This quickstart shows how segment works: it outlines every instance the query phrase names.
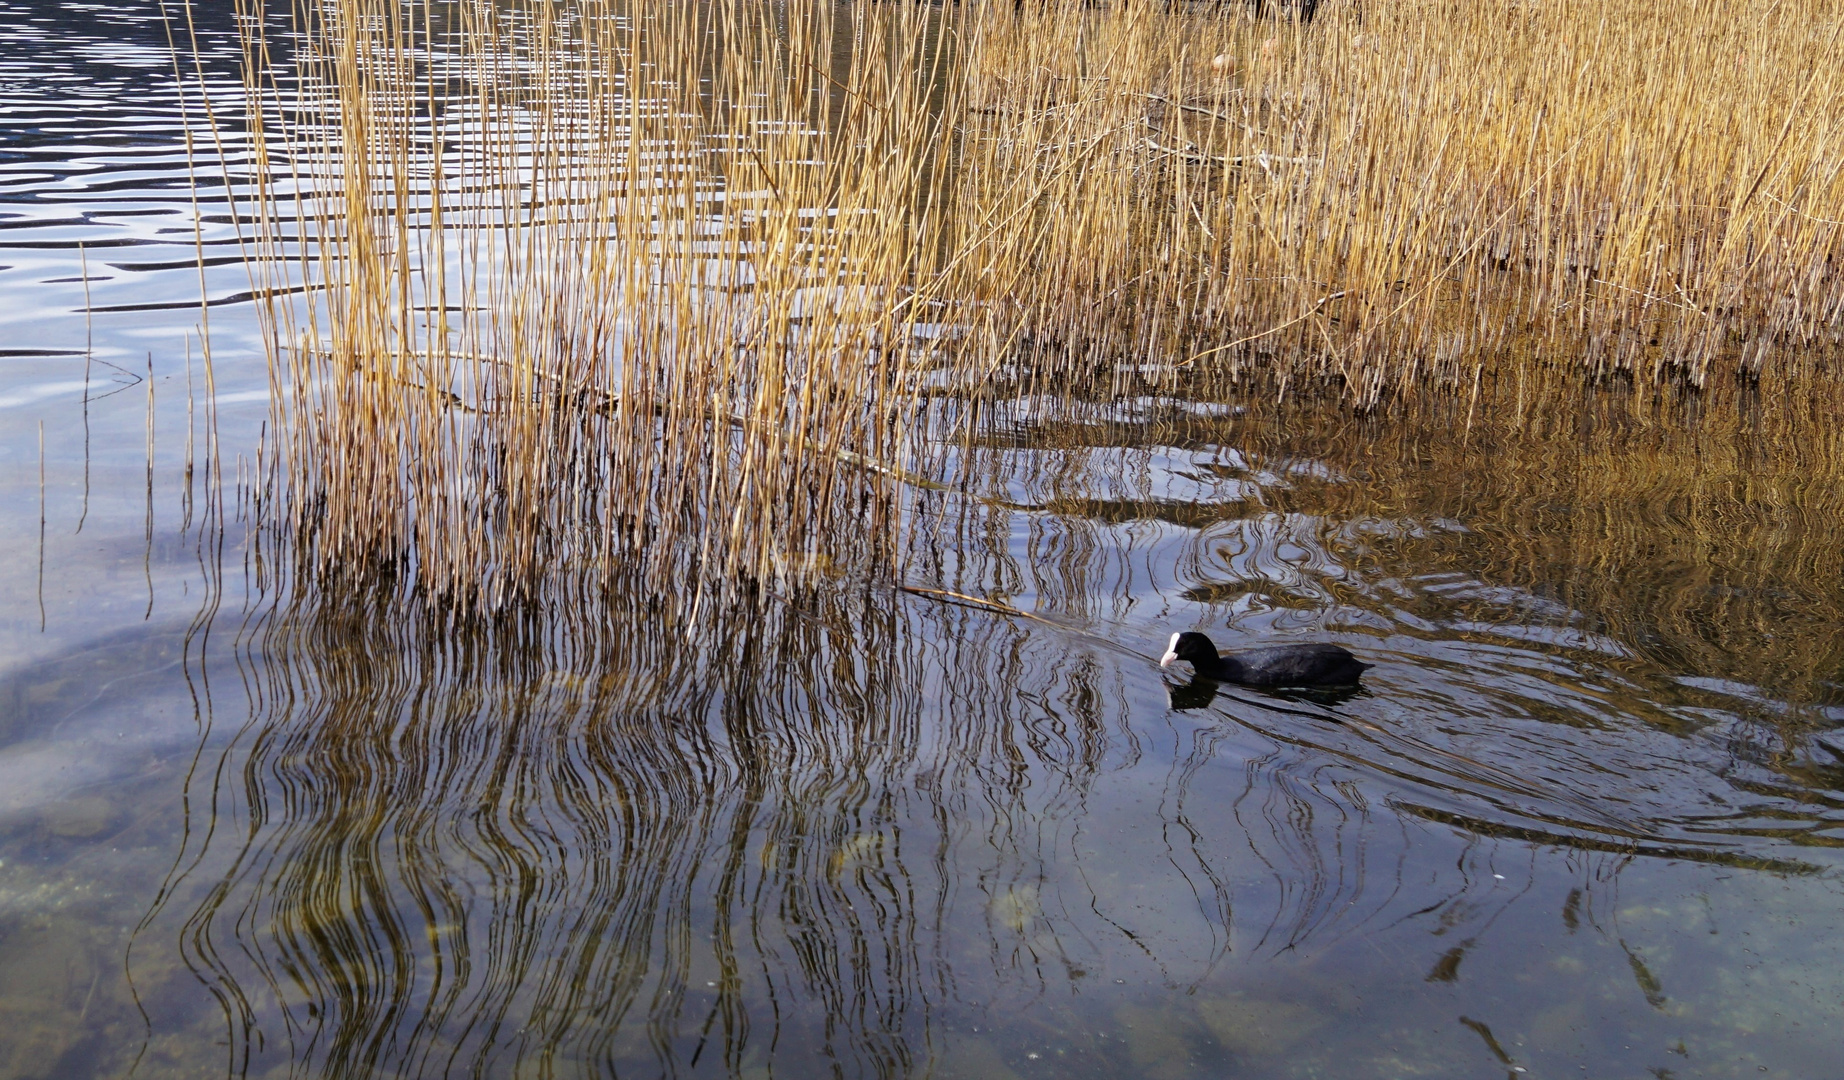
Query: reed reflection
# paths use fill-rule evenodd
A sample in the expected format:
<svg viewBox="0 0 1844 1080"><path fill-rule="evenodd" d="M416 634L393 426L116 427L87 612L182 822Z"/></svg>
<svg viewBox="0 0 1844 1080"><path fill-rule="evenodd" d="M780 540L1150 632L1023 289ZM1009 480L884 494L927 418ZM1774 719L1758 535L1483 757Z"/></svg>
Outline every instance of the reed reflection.
<svg viewBox="0 0 1844 1080"><path fill-rule="evenodd" d="M1683 396L1582 386L1559 374L1552 384L1492 386L1470 402L1410 404L1370 423L1308 399L1277 407L1244 395L1235 407L1162 394L1050 405L1028 398L990 410L980 434L952 464L970 500L943 499L931 513L957 553L944 561L919 544L911 571L956 592L998 597L1073 624L1151 643L1180 628L1226 626L1245 643L1300 634L1344 643L1385 667L1367 678L1377 692L1337 702L1296 701L1323 721L1296 734L1271 722L1288 703L1201 685L1170 687L1172 709L1208 711L1309 749L1294 765L1315 770L1329 755L1401 787L1387 795L1395 811L1475 833L1597 850L1811 870L1810 852L1840 843L1835 784L1813 778L1836 701L1834 637L1823 628L1838 603L1832 534L1844 509L1812 486L1841 460L1808 395L1765 396L1742 386Z"/></svg>
<svg viewBox="0 0 1844 1080"><path fill-rule="evenodd" d="M1072 915L1093 906L1059 854L1100 774L1133 763L1121 673L1090 649L1034 639L1003 620L845 585L743 610L706 608L698 615L635 595L598 605L578 597L524 621L461 628L419 624L388 591L326 589L269 613L247 640L253 717L196 792L192 881L213 881L182 930L189 962L229 1012L240 1074L286 1059L303 1075L505 1073L555 1068L596 1073L751 1072L772 1058L781 1069L906 1076L928 1061L928 1018L972 984L1033 996L1099 960L1092 930Z"/></svg>
<svg viewBox="0 0 1844 1080"><path fill-rule="evenodd" d="M915 492L906 578L986 602L902 593L831 559L810 559L747 605L651 596L638 588L565 595L532 614L490 623L428 623L399 591L311 579L246 637L252 721L197 782L188 876L187 958L231 1012L240 1071L289 1061L303 1074L482 1072L975 1075L1035 1037L1092 1057L1071 1074L1116 1075L1155 1051L1109 1042L1101 1033L1159 1028L1219 1065L1329 1038L1326 1053L1358 1051L1375 1024L1325 1036L1345 1005L1331 985L1466 987L1475 972L1549 948L1533 924L1593 937L1642 1009L1691 991L1612 918L1626 880L1675 865L1766 869L1801 879L1827 867L1839 816L1831 775L1782 751L1824 706L1781 695L1782 710L1725 706L1742 674L1782 660L1737 656L1727 692L1690 685L1631 626L1682 627L1616 590L1562 592L1519 577L1519 541L1494 509L1545 497L1557 469L1473 470L1495 498L1416 502L1413 447L1314 438L1299 418L1282 428L1262 418L1121 432L1117 447L1079 424L1022 452L997 440L966 451L969 483ZM1253 636L1306 625L1380 663L1362 693L1330 699L1164 684L1147 648L1177 619L1220 620ZM1610 530L1605 548L1579 547L1576 565L1618 565L1639 535ZM1585 484L1603 451L1555 443L1553 459ZM1763 567L1831 557L1807 548L1763 555ZM1515 1055L1503 1018L1466 1013ZM1245 994L1271 984L1276 1006L1252 1011ZM1476 1051L1486 1037L1465 1024L1452 1036ZM1714 529L1755 529L1746 516L1720 515ZM1398 1021L1426 1024L1405 996Z"/></svg>

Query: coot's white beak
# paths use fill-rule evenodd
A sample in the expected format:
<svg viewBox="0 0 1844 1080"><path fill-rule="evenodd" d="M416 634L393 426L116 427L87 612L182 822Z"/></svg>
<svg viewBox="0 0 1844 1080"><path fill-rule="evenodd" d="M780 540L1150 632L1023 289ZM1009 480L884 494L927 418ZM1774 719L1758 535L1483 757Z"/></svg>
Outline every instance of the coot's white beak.
<svg viewBox="0 0 1844 1080"><path fill-rule="evenodd" d="M1161 659L1160 664L1161 668L1168 667L1174 662L1178 660L1175 650L1180 634L1174 633L1168 643L1168 649Z"/></svg>

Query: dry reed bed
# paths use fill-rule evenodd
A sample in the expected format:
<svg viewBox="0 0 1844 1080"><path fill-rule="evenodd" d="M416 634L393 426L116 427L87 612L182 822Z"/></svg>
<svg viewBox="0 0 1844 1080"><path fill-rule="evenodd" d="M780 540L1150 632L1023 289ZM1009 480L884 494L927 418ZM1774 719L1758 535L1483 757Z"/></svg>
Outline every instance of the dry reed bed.
<svg viewBox="0 0 1844 1080"><path fill-rule="evenodd" d="M1735 371L1799 378L1835 358L1844 318L1838 249L1844 214L1844 90L1835 4L1460 1L1327 7L1310 27L1143 4L919 5L729 2L679 6L521 0L497 5L328 0L297 8L288 57L255 48L282 30L251 23L252 116L270 157L258 231L269 255L274 326L280 520L302 537L307 570L395 567L428 594L497 609L564 573L615 579L638 562L653 586L695 605L706 590L795 587L815 573L871 572L893 556L903 500L959 403L1023 391L1105 396L1133 385L1332 377L1359 406L1544 361L1702 382Z"/></svg>
<svg viewBox="0 0 1844 1080"><path fill-rule="evenodd" d="M1157 14L1152 5L1123 5L1081 18L1064 9L1017 17L988 12L967 66L972 88L963 201L1018 207L973 262L1019 310L1019 332L1045 340L1044 362L1054 369L1073 352L1107 364L1125 356L1243 372L1335 374L1358 403L1530 358L1703 381L1712 370L1799 368L1836 357L1844 320L1844 65L1837 4L1452 1L1332 7L1310 27ZM1215 57L1232 58L1233 74L1218 73Z"/></svg>

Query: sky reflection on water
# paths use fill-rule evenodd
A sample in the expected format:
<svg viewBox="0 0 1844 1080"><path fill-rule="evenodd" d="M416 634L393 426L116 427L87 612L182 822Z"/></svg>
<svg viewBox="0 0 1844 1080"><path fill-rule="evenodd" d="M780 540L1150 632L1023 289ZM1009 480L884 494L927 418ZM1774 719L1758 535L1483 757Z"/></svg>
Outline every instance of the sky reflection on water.
<svg viewBox="0 0 1844 1080"><path fill-rule="evenodd" d="M212 313L219 458L210 470L188 173L154 23L117 11L89 26L74 9L4 0L7 125L0 174L0 283L11 297L0 380L6 659L0 697L0 1076L180 1075L1295 1076L1816 1076L1832 1065L1844 996L1837 857L1844 789L1835 496L1803 488L1837 465L1763 449L1716 423L1676 441L1643 432L1453 435L1453 416L1354 426L1336 412L1164 399L1069 411L1023 398L945 464L966 490L918 493L908 583L1001 600L1047 619L1035 622L828 575L823 551L797 596L686 619L644 594L563 598L530 621L455 628L365 590L272 590L274 559L239 515L235 487L267 414L254 311L233 302ZM1341 641L1377 666L1356 697L1321 700L1168 684L1151 660L1170 630L1198 626L1228 645L1275 636ZM39 424L45 434L44 630L39 629ZM230 260L207 270L208 294L231 298L248 280ZM208 240L236 241L207 198Z"/></svg>

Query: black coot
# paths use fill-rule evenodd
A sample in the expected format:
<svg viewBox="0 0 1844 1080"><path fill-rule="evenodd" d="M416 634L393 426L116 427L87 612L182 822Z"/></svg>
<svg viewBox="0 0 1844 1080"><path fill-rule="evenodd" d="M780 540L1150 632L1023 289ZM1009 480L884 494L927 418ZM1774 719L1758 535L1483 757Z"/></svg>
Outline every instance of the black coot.
<svg viewBox="0 0 1844 1080"><path fill-rule="evenodd" d="M1174 633L1161 663L1162 668L1180 660L1191 663L1197 676L1209 680L1260 688L1323 686L1347 686L1357 684L1363 671L1372 666L1359 661L1345 649L1334 644L1314 643L1276 646L1220 656L1211 640L1201 632Z"/></svg>

